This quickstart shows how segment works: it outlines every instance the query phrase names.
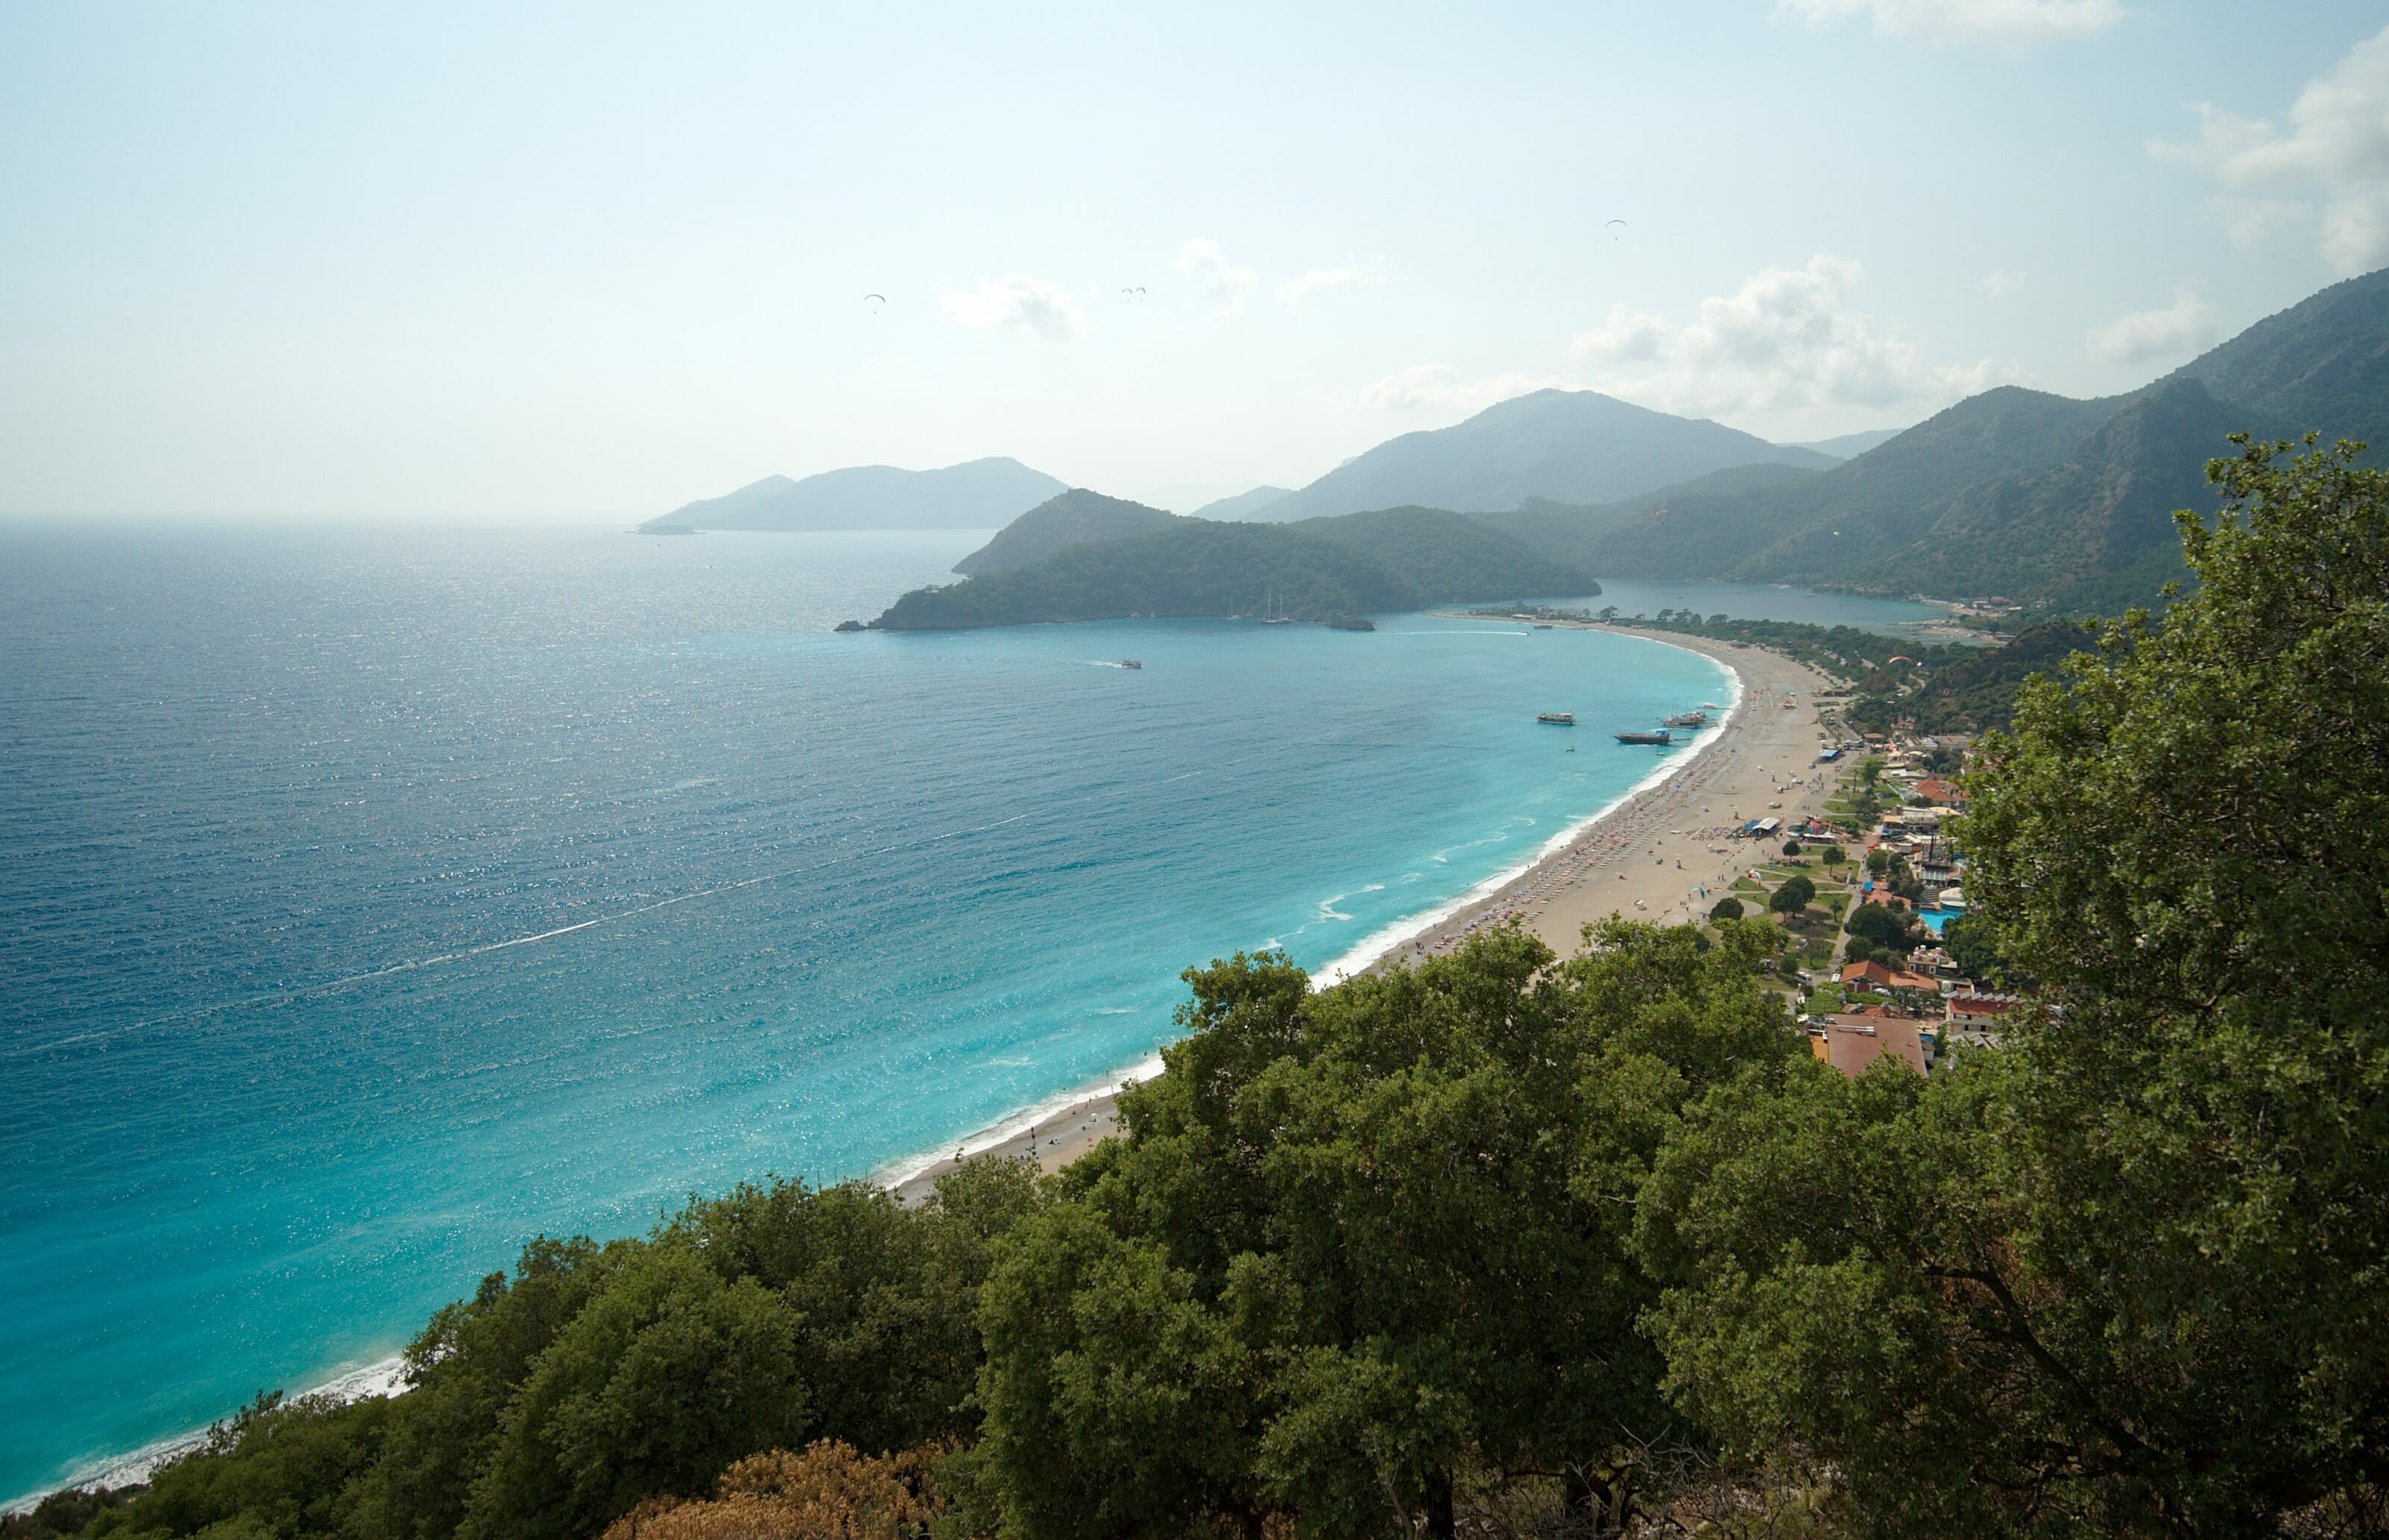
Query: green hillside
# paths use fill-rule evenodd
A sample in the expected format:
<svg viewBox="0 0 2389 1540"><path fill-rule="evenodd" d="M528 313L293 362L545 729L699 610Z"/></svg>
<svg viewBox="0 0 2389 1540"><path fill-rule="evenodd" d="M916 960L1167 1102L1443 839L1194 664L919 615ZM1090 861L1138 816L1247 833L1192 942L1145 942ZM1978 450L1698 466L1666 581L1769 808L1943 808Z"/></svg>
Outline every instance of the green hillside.
<svg viewBox="0 0 2389 1540"><path fill-rule="evenodd" d="M1027 564L905 594L870 626L885 630L946 629L1150 616L1225 616L1271 612L1319 622L1373 610L1415 609L1435 602L1597 592L1591 579L1463 515L1427 509L1400 509L1290 526L1178 519L1151 534L1071 545Z"/></svg>
<svg viewBox="0 0 2389 1540"><path fill-rule="evenodd" d="M2173 511L2214 507L2203 464L2233 452L2226 435L2292 436L2306 431L2389 445L2389 270L2337 285L2257 325L2163 379L2122 397L2081 401L2008 386L1970 398L1846 463L1813 475L1769 464L1744 466L1589 507L1537 501L1480 519L1558 560L1609 576L1799 583L1897 594L2004 598L2066 613L2092 613L2154 602L2165 582L2186 577L2174 540Z"/></svg>
<svg viewBox="0 0 2389 1540"><path fill-rule="evenodd" d="M2389 269L2332 286L2255 325L2168 375L2164 383L2191 378L2203 383L2214 397L2264 411L2284 421L2289 432L2319 431L2325 437L2356 439L2389 452Z"/></svg>
<svg viewBox="0 0 2389 1540"><path fill-rule="evenodd" d="M1343 544L1370 558L1428 603L1527 596L1552 597L1599 593L1599 586L1578 571L1537 554L1528 544L1470 517L1447 511L1412 506L1305 520L1289 528Z"/></svg>
<svg viewBox="0 0 2389 1540"><path fill-rule="evenodd" d="M1071 545L1153 533L1174 525L1177 516L1161 510L1083 490L1070 490L1037 505L1006 526L985 546L958 561L952 570L968 576L979 576L1024 566Z"/></svg>

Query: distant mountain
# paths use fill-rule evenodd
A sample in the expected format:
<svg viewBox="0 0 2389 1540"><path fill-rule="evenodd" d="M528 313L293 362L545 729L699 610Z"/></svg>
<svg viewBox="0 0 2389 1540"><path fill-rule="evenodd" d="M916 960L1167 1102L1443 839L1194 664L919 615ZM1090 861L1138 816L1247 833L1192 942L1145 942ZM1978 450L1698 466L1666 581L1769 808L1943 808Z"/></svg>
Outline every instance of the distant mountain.
<svg viewBox="0 0 2389 1540"><path fill-rule="evenodd" d="M721 497L696 502L640 526L648 532L696 529L795 531L996 528L1067 488L1061 480L1000 456L918 473L881 465L829 471L797 480L775 475Z"/></svg>
<svg viewBox="0 0 2389 1540"><path fill-rule="evenodd" d="M1895 593L2006 597L2065 611L2109 610L2153 599L2165 581L2182 574L2171 511L2214 505L2202 476L2204 460L2229 451L2228 431L2277 432L2273 414L2216 400L2196 379L2174 378L2124 397L2083 401L2009 386L1971 398L1846 463L1813 476L1753 466L1607 504L1574 509L1539 505L1481 520L1524 540L1551 557L1609 576L1790 582Z"/></svg>
<svg viewBox="0 0 2389 1540"><path fill-rule="evenodd" d="M1892 428L1856 432L1820 440L1799 443L1789 447L1808 449L1837 459L1846 460L1861 454L1899 435L1906 429Z"/></svg>
<svg viewBox="0 0 2389 1540"><path fill-rule="evenodd" d="M1261 511L1292 494L1288 489L1262 485L1245 492L1220 499L1195 509L1191 516L1220 521L1246 521L1262 517Z"/></svg>
<svg viewBox="0 0 2389 1540"><path fill-rule="evenodd" d="M1763 462L1823 469L1835 462L1815 451L1777 445L1716 423L1671 416L1593 392L1545 389L1499 403L1451 427L1405 434L1364 452L1306 487L1246 515L1280 523L1393 506L1422 505L1466 511L1514 509L1529 497L1580 503L1613 501L1731 466Z"/></svg>
<svg viewBox="0 0 2389 1540"><path fill-rule="evenodd" d="M2249 327L2158 382L2196 379L2216 398L2268 412L2293 434L2318 429L2328 440L2343 438L2366 442L2377 452L2367 459L2376 465L2389 457L2389 268L2336 284Z"/></svg>
<svg viewBox="0 0 2389 1540"><path fill-rule="evenodd" d="M1084 490L1070 490L1034 507L1002 528L987 545L963 558L952 570L966 576L981 576L1027 565L1070 545L1152 533L1176 524L1177 515Z"/></svg>
<svg viewBox="0 0 2389 1540"><path fill-rule="evenodd" d="M1299 619L1327 621L1373 610L1415 609L1437 603L1599 592L1592 579L1463 515L1438 510L1405 508L1286 526L1178 518L1153 533L1072 544L1027 564L905 594L870 625L880 630L931 630L1152 616L1228 616L1272 611Z"/></svg>

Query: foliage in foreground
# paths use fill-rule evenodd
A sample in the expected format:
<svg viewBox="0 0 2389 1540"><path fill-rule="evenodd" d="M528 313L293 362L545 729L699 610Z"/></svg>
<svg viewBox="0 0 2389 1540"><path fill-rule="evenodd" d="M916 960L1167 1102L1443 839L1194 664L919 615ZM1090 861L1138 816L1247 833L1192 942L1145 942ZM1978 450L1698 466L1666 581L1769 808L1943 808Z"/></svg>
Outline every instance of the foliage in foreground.
<svg viewBox="0 0 2389 1540"><path fill-rule="evenodd" d="M2159 622L2131 617L2058 681L2031 685L1972 785L1974 914L1959 941L2047 990L2007 1043L1923 1080L1889 1063L1847 1081L1817 1064L1758 975L1770 927L1729 918L1718 939L1614 921L1565 962L1514 930L1475 939L1459 953L1319 993L1282 957L1238 958L1195 971L1166 1075L1122 1099L1127 1134L1041 1185L1016 1166L967 1166L919 1212L862 1189L744 1188L632 1242L538 1241L515 1272L439 1315L410 1354L410 1394L351 1404L260 1401L135 1501L89 1517L91 1535L433 1537L759 1534L1091 1536L1679 1533L2019 1536L2383 1534L2389 1466L2389 483L2331 452L2282 464L2275 445L2215 468L2233 505L2184 541L2202 586Z"/></svg>

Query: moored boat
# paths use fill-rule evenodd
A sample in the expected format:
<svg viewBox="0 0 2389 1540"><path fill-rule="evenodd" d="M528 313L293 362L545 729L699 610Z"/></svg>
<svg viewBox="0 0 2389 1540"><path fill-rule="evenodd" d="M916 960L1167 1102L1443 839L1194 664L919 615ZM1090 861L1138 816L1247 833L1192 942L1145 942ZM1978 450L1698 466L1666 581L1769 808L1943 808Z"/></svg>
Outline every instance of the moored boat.
<svg viewBox="0 0 2389 1540"><path fill-rule="evenodd" d="M1615 733L1615 738L1619 744L1638 745L1667 745L1671 740L1671 732L1666 730L1654 732L1629 732Z"/></svg>
<svg viewBox="0 0 2389 1540"><path fill-rule="evenodd" d="M1538 714L1537 720L1540 723L1573 726L1575 719L1572 712L1546 712Z"/></svg>

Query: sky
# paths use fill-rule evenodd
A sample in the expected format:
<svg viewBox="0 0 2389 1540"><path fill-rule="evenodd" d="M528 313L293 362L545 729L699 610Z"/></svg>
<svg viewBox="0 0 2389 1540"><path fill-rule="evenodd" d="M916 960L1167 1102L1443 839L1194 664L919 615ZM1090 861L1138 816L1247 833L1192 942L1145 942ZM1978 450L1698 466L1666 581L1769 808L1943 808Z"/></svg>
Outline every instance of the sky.
<svg viewBox="0 0 2389 1540"><path fill-rule="evenodd" d="M1790 442L1912 423L1970 392L2009 382L2079 396L2127 390L2329 283L2389 263L2389 20L2377 4L2089 0L1732 0L1498 6L566 6L70 5L19 0L0 9L0 515L601 524L645 516L760 478L875 462L920 468L1006 454L1076 484L1181 510L1263 482L1297 488L1372 445L1544 385L1591 389Z"/></svg>

